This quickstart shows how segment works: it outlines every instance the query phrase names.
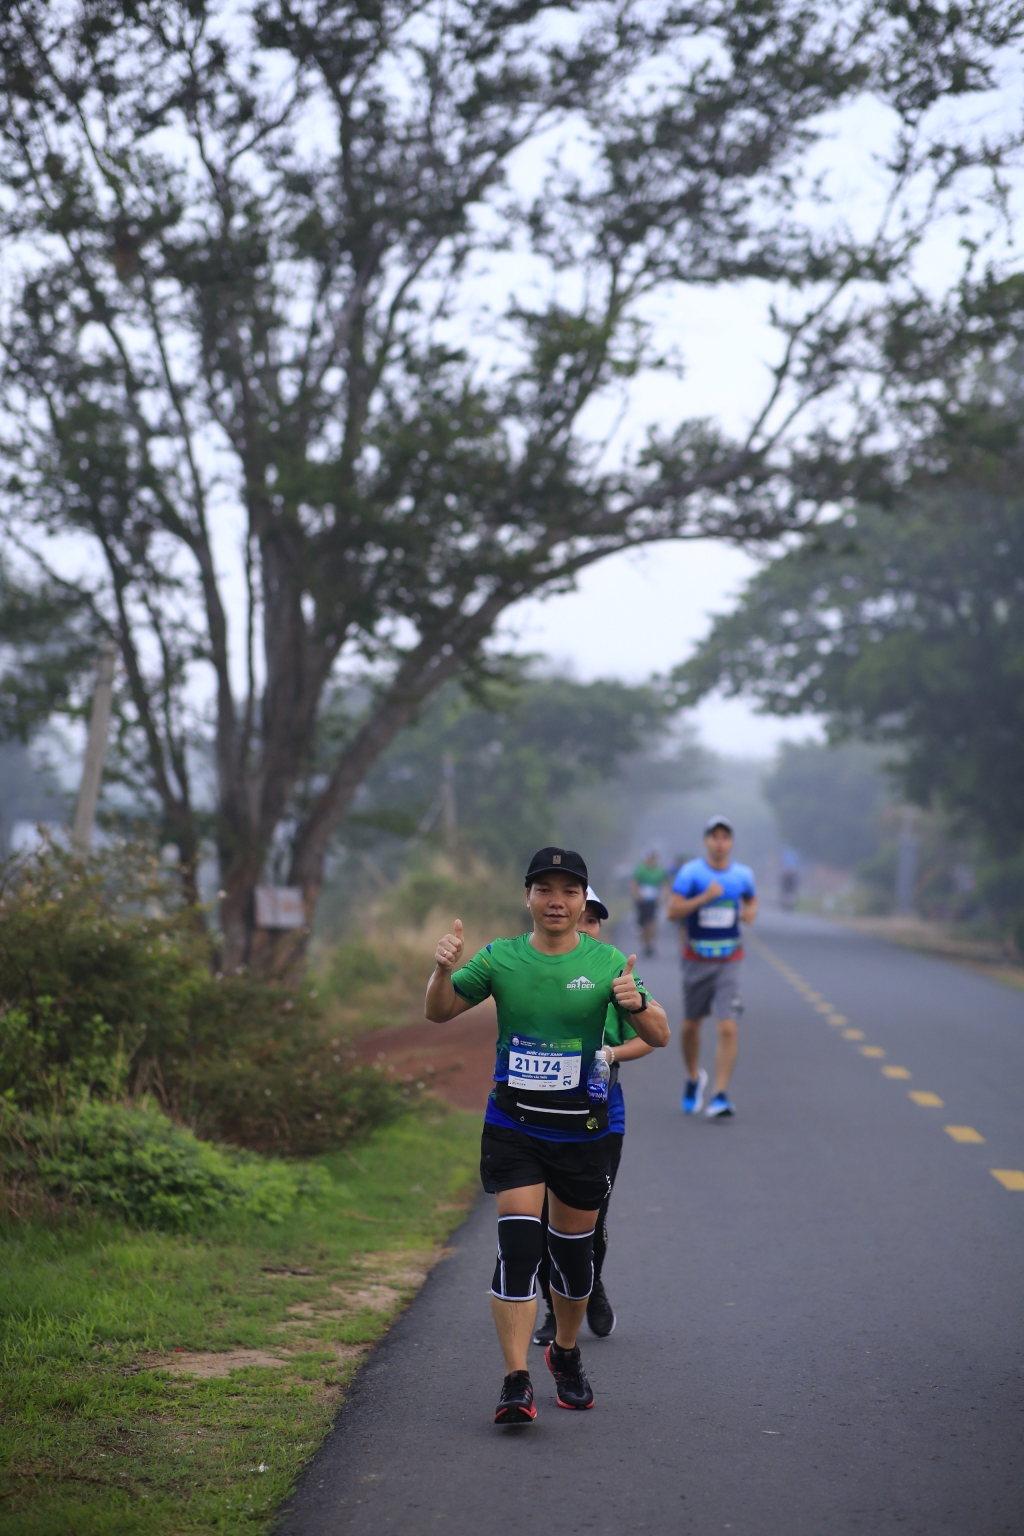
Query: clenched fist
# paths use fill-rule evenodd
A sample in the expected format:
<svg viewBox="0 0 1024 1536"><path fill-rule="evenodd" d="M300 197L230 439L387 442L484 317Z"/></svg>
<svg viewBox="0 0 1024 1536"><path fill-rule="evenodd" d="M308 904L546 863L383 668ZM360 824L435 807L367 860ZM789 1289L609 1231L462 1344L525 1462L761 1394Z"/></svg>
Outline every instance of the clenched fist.
<svg viewBox="0 0 1024 1536"><path fill-rule="evenodd" d="M447 976L458 967L464 949L463 928L461 920L456 918L454 922L454 933L447 933L438 943L435 954L435 967Z"/></svg>

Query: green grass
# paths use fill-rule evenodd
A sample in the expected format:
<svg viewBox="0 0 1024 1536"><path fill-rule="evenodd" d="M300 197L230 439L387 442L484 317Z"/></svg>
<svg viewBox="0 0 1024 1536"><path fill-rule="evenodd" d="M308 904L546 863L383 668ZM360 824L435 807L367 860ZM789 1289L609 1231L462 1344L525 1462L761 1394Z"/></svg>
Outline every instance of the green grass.
<svg viewBox="0 0 1024 1536"><path fill-rule="evenodd" d="M167 1536L171 1533L262 1533L329 1425L354 1363L339 1346L369 1344L381 1334L417 1284L405 1254L434 1248L457 1224L474 1187L480 1117L436 1110L406 1117L345 1152L319 1159L332 1175L330 1195L272 1227L240 1219L202 1238L135 1232L111 1221L81 1221L60 1229L40 1225L12 1230L0 1242L0 1343L4 1384L0 1414L0 1526L5 1536ZM223 1351L237 1347L287 1355L284 1367L253 1365L216 1379L173 1376L155 1358L181 1351Z"/></svg>

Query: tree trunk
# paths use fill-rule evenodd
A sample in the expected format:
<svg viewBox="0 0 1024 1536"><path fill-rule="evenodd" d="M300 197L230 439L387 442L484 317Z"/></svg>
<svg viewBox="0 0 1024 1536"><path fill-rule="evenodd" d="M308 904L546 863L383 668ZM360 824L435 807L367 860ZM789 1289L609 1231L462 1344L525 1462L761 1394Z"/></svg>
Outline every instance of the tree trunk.
<svg viewBox="0 0 1024 1536"><path fill-rule="evenodd" d="M430 695L460 668L463 647L423 645L406 661L386 700L371 714L337 762L328 783L294 839L288 884L301 888L306 921L302 929L262 932L256 945L250 938L249 952L263 973L296 983L301 977L322 885L326 857L330 841L371 767ZM489 605L474 616L474 630L490 626ZM254 926L254 903L251 898L249 908Z"/></svg>

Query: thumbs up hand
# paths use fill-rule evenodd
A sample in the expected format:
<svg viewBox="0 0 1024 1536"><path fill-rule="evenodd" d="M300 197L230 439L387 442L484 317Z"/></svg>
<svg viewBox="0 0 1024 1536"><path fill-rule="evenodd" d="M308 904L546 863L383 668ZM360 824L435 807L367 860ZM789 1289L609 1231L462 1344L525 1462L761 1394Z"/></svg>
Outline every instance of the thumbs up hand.
<svg viewBox="0 0 1024 1536"><path fill-rule="evenodd" d="M612 983L612 990L617 1004L628 1011L635 1012L641 1007L642 999L635 982L634 972L637 956L634 954L629 957L626 967Z"/></svg>
<svg viewBox="0 0 1024 1536"><path fill-rule="evenodd" d="M448 933L439 941L435 954L435 967L444 974L449 974L459 966L464 947L463 924L457 917L454 922L454 933Z"/></svg>

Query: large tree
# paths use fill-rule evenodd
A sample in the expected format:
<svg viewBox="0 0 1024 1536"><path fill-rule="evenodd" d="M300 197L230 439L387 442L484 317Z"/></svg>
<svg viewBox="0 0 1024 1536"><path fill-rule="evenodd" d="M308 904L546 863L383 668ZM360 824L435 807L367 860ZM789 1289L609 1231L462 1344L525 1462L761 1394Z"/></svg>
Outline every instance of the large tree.
<svg viewBox="0 0 1024 1536"><path fill-rule="evenodd" d="M1000 165L991 143L928 142L922 128L936 100L987 88L998 53L1020 35L1020 6L979 1L970 7L814 4L791 0L632 4L627 1L244 0L233 7L196 0L11 0L0 17L2 226L10 297L2 317L6 585L24 634L3 682L3 712L23 732L44 711L80 706L94 641L113 635L123 658L117 707L123 770L157 805L188 879L205 821L194 781L205 742L215 767L211 825L221 864L224 965L254 957L253 891L271 844L287 829L290 874L313 912L330 836L371 765L436 686L481 661L499 615L525 594L563 589L586 563L641 542L711 533L755 542L805 522L827 498L855 491L862 462L819 432L798 445L793 424L844 369L849 325L828 306L851 283L890 276L914 245L912 226L859 244L843 227L827 238L800 169L828 111L869 93L895 111L894 201L926 165L941 189L968 162ZM813 293L803 318L789 322L771 394L745 440L732 443L705 421L684 422L615 469L586 430L588 409L652 358L639 316L654 291L760 278ZM467 305L487 280L481 258L511 250L538 300L493 293L501 366L483 369ZM322 701L339 669L362 665L371 692L326 769L310 758ZM567 147L534 200L515 195L526 154L559 141ZM224 575L240 545L237 582Z"/></svg>

